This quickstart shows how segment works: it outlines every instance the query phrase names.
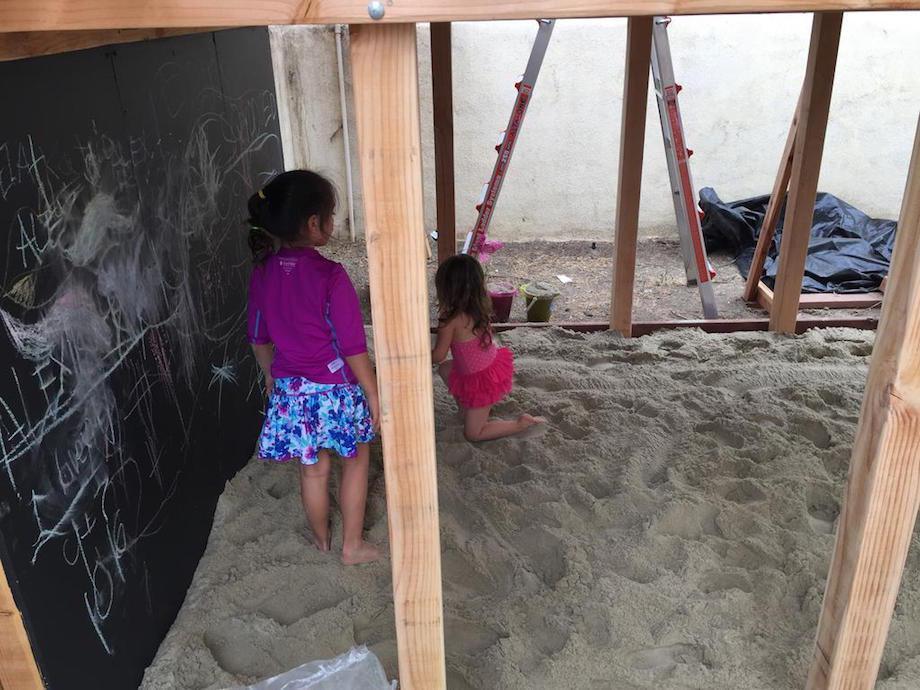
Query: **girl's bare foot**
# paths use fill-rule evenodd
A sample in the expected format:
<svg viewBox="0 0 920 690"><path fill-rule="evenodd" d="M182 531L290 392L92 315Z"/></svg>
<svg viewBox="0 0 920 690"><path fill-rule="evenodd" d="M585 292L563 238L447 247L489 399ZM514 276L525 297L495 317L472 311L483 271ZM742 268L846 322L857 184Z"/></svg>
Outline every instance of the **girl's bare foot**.
<svg viewBox="0 0 920 690"><path fill-rule="evenodd" d="M310 540L316 549L321 552L329 552L331 549L331 536L327 536L323 541L315 535L311 535Z"/></svg>
<svg viewBox="0 0 920 690"><path fill-rule="evenodd" d="M344 565L354 565L373 562L379 560L383 554L379 548L367 542L363 541L356 547L343 547L342 560Z"/></svg>
<svg viewBox="0 0 920 690"><path fill-rule="evenodd" d="M519 416L517 421L521 428L522 431L532 426L546 424L547 420L543 417L537 417L527 414L523 414Z"/></svg>

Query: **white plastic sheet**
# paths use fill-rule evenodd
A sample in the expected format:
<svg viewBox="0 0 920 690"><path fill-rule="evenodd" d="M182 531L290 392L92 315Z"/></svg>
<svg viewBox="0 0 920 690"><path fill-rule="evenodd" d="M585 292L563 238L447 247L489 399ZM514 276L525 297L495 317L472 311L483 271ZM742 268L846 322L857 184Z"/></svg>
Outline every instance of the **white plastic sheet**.
<svg viewBox="0 0 920 690"><path fill-rule="evenodd" d="M271 678L266 679L245 688L236 688L231 690L396 690L397 682L387 680L384 670L378 658L363 645L354 648L334 659L313 661Z"/></svg>

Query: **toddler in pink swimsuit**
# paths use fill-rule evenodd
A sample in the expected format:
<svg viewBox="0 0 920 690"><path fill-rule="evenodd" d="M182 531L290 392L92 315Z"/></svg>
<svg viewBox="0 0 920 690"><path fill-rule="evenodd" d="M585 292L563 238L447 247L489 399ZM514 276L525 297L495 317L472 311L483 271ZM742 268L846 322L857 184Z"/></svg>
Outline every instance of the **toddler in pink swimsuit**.
<svg viewBox="0 0 920 690"><path fill-rule="evenodd" d="M490 409L512 391L514 369L513 356L509 349L496 346L492 337L490 318L492 307L485 285L483 270L476 258L461 254L447 259L438 269L435 281L439 307L439 329L432 358L464 416L464 434L469 441L485 441L516 434L534 425L546 423L544 418L523 414L515 420L489 419ZM449 351L453 359L446 359Z"/></svg>

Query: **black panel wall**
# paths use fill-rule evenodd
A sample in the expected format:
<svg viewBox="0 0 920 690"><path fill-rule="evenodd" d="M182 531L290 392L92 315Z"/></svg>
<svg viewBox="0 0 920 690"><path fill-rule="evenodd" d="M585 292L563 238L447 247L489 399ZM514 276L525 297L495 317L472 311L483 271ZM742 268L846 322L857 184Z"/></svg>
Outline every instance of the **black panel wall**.
<svg viewBox="0 0 920 690"><path fill-rule="evenodd" d="M49 688L135 688L181 604L205 545L222 485L248 460L259 422L260 394L244 331L245 293L249 270L243 223L247 195L283 167L267 30L247 29L180 37L0 64L4 107L0 109L0 554L44 676Z"/></svg>

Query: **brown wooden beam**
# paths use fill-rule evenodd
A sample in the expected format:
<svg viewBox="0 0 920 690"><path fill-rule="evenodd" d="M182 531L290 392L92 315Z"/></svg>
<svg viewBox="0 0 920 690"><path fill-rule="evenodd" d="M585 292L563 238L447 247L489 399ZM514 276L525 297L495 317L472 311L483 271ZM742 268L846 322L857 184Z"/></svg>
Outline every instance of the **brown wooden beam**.
<svg viewBox="0 0 920 690"><path fill-rule="evenodd" d="M381 418L400 685L408 690L442 690L446 685L431 357L428 329L428 298L423 231L423 204L416 36L414 24L352 27L351 53L360 166L363 183L367 248L377 370L380 387Z"/></svg>
<svg viewBox="0 0 920 690"><path fill-rule="evenodd" d="M638 226L649 74L651 51L652 17L640 17L628 19L618 170L610 317L610 328L628 337L631 333L633 298L638 235Z"/></svg>
<svg viewBox="0 0 920 690"><path fill-rule="evenodd" d="M743 293L743 299L748 302L758 301L758 289L766 260L773 240L780 210L785 200L792 171L792 160L795 146L801 95L796 106L781 159L780 167L769 200L754 253Z"/></svg>
<svg viewBox="0 0 920 690"><path fill-rule="evenodd" d="M209 26L230 27L285 24L358 24L375 22L368 14L368 0L227 0L217 3L207 0L146 0L142 2L126 2L122 0L3 0L0 4L0 32L151 28L169 28ZM380 21L385 23L470 21L551 18L578 18L737 13L884 10L920 9L920 0L498 0L401 0L394 2L382 0L385 13Z"/></svg>
<svg viewBox="0 0 920 690"><path fill-rule="evenodd" d="M869 293L848 293L844 294L828 293L804 293L800 295L799 309L852 309L875 308L882 306L884 296L882 292L871 292ZM762 282L758 282L755 300L764 310L771 313L774 302L774 292Z"/></svg>
<svg viewBox="0 0 920 690"><path fill-rule="evenodd" d="M839 12L818 13L814 17L805 79L800 100L789 193L787 204L771 313L771 330L793 333L799 305L805 262L812 223L828 115L832 90L843 14Z"/></svg>
<svg viewBox="0 0 920 690"><path fill-rule="evenodd" d="M452 78L451 23L430 24L433 110L436 199L438 243L438 263L442 262L457 252L455 208L454 149Z"/></svg>
<svg viewBox="0 0 920 690"><path fill-rule="evenodd" d="M829 688L873 688L876 679L920 503L920 124L918 127L879 330L874 346L850 467L845 497L838 523L836 542L820 618L813 660L807 686L814 690Z"/></svg>
<svg viewBox="0 0 920 690"><path fill-rule="evenodd" d="M73 51L108 45L121 44L196 33L204 33L214 30L210 28L193 28L167 29L159 28L74 31L0 33L0 61L7 61Z"/></svg>

